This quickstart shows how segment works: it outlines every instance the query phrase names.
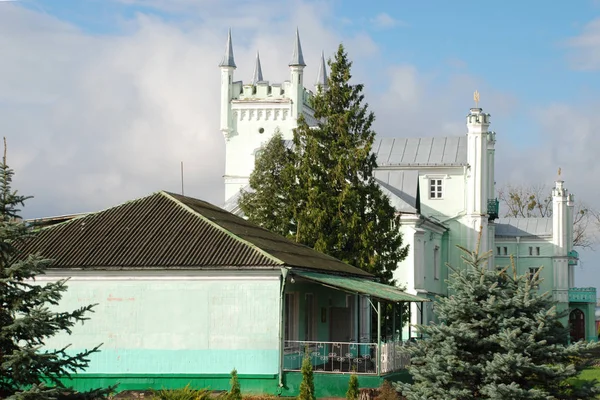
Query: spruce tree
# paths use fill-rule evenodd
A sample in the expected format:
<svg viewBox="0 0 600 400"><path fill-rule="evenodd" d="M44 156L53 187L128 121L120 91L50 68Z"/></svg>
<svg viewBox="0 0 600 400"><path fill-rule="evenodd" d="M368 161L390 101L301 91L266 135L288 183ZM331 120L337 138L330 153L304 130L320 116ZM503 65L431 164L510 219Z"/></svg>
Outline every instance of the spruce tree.
<svg viewBox="0 0 600 400"><path fill-rule="evenodd" d="M259 188L259 190L251 192L242 192L240 203L241 210L255 223L275 233L289 237L294 228L293 223L293 214L291 210L293 184L295 176L293 168L294 164L294 155L288 146L283 141L281 133L278 129L270 141L263 147L256 159L255 171L251 174L249 183L252 188Z"/></svg>
<svg viewBox="0 0 600 400"><path fill-rule="evenodd" d="M465 268L455 268L448 282L450 296L438 298L434 309L441 323L419 326L417 330L427 338L408 348L412 358L409 371L413 378L413 384L396 384L396 388L409 400L426 399L499 399L593 399L598 391L589 383L577 389L568 379L577 376L579 367L572 362L596 346L594 344L582 342L567 344L568 330L561 325L560 320L566 313L558 313L550 293L538 292L540 280L539 273L518 275L514 264L499 271L487 269L488 253L483 255L462 248Z"/></svg>
<svg viewBox="0 0 600 400"><path fill-rule="evenodd" d="M254 192L243 195L240 205L246 216L252 221L275 229L301 243L376 275L386 282L391 282L393 273L399 261L406 257L408 249L403 243L395 210L379 187L373 175L377 159L371 150L376 136L372 128L375 117L364 100L363 84L351 84L351 62L341 44L333 59L329 61L330 73L326 90L318 90L313 100L314 117L318 121L316 126L309 126L303 116L299 117L293 140L293 152L289 152L274 142L282 140L276 137L267 145L267 149L257 161L249 183ZM267 178L274 170L275 178Z"/></svg>
<svg viewBox="0 0 600 400"><path fill-rule="evenodd" d="M308 349L306 349L301 368L302 379L299 390L298 400L316 400L314 383L313 370L311 362L309 355Z"/></svg>
<svg viewBox="0 0 600 400"><path fill-rule="evenodd" d="M0 382L0 398L13 400L80 399L94 399L105 397L113 388L92 390L81 394L66 386L62 380L86 368L89 361L89 355L98 351L98 347L75 354L67 353L67 348L55 349L43 349L46 340L58 334L70 334L73 326L77 323L87 320L87 315L92 309L92 305L79 308L71 312L58 312L51 310L57 305L67 288L65 280L43 284L38 284L34 282L52 262L37 255L22 254L19 250L19 244L34 234L19 217L19 209L29 197L22 196L10 188L14 172L6 163L6 142L5 151L0 168Z"/></svg>

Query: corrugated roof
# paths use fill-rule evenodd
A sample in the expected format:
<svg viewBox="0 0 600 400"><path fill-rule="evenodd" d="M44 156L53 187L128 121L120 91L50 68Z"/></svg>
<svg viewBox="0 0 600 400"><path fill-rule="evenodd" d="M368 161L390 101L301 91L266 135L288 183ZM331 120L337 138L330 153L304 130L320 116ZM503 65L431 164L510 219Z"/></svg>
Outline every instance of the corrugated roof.
<svg viewBox="0 0 600 400"><path fill-rule="evenodd" d="M534 237L551 236L553 232L553 222L552 218L516 218L499 218L495 224L495 236L500 237Z"/></svg>
<svg viewBox="0 0 600 400"><path fill-rule="evenodd" d="M166 192L158 192L151 195L40 230L38 235L25 243L21 249L26 253L38 253L47 258L55 260L55 267L66 268L214 268L220 269L271 268L286 266L318 271L365 276L373 276L368 273L307 247L281 237L209 203L193 198Z"/></svg>
<svg viewBox="0 0 600 400"><path fill-rule="evenodd" d="M406 293L395 287L363 279L328 275L318 273L301 271L294 274L310 280L352 293L367 295L377 298L394 302L429 302L431 300Z"/></svg>
<svg viewBox="0 0 600 400"><path fill-rule="evenodd" d="M418 170L374 170L374 176L381 189L390 199L391 204L398 212L417 213L420 207L418 203L419 199L418 191L419 189L419 174Z"/></svg>
<svg viewBox="0 0 600 400"><path fill-rule="evenodd" d="M377 157L377 162L379 167L392 166L462 166L467 164L467 136L459 136L419 138L385 138L379 139L374 143L373 150Z"/></svg>

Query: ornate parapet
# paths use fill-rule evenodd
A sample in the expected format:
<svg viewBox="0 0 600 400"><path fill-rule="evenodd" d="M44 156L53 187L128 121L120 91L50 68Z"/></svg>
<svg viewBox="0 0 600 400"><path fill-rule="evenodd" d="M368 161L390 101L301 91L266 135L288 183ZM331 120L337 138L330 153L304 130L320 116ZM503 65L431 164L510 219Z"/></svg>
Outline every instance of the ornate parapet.
<svg viewBox="0 0 600 400"><path fill-rule="evenodd" d="M586 288L570 288L568 291L569 303L596 303L597 299L596 294L596 287L588 287Z"/></svg>

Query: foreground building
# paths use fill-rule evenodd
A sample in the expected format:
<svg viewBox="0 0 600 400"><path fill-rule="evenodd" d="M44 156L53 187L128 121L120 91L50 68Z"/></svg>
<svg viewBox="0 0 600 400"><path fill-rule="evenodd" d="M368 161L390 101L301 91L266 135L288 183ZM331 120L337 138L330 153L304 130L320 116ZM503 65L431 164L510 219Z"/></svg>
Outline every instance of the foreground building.
<svg viewBox="0 0 600 400"><path fill-rule="evenodd" d="M579 254L573 249L573 215L574 199L559 176L552 191L554 215L550 218L499 218L499 203L496 197L495 178L495 152L496 134L490 130L490 115L476 105L466 116L466 134L444 137L405 138L401 137L380 138L373 147L379 166L375 173L381 188L389 197L401 217L405 243L410 244L410 254L398 267L395 276L396 281L407 288L407 292L429 299L448 294L446 282L449 272L446 264L461 266L459 245L472 249L478 245L480 252L493 251L488 267L505 266L513 255L519 273L536 272L539 267L544 282L540 290L551 292L559 310L568 310L569 317L564 319L565 325L570 323L572 340L596 340L595 316L596 288L574 288L574 276ZM290 80L276 85L264 80L260 62L257 55L254 76L250 82L234 81L235 65L231 33L228 38L225 57L221 63L221 131L226 140L225 209L241 214L237 205L240 191L249 190L248 183L256 155L278 129L286 140L291 140L298 116L304 115L309 124L316 124L310 104L313 93L304 86L304 61L299 36L296 31L290 64ZM435 320L432 301L422 308L413 303L411 322L417 324ZM316 85L327 91L327 75L324 57L321 57ZM410 334L405 326L404 337Z"/></svg>
<svg viewBox="0 0 600 400"><path fill-rule="evenodd" d="M61 334L46 341L47 348L57 349L70 345L69 351L77 352L103 344L100 352L92 355L87 370L73 375L72 384L77 390L119 384L118 391L185 387L189 382L194 388L229 389L230 371L237 368L243 393L297 395L301 379L300 366L307 349L315 369L326 372L315 379L318 397L343 397L348 385L348 375L353 369L359 374L361 387L378 387L384 379L406 378L406 357L397 352L397 343L357 340L372 330L379 332L386 325L381 317L386 304L403 310L403 304L423 299L377 282L366 272L265 230L220 208L197 199L166 192L158 192L96 213L39 221L45 227L22 247L25 254L38 253L56 262L38 281L43 282L71 278L59 307L71 310L97 303L89 322L73 327L73 335ZM371 320L371 309L377 314Z"/></svg>

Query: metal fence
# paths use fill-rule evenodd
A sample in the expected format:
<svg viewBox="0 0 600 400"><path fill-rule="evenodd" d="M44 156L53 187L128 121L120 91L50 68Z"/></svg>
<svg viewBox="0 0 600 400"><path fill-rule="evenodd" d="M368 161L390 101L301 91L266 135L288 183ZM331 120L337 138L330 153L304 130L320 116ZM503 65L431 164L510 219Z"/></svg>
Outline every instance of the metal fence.
<svg viewBox="0 0 600 400"><path fill-rule="evenodd" d="M387 342L381 344L381 359L377 360L377 343L334 342L312 341L286 341L283 364L284 370L291 371L300 371L304 357L307 356L315 372L332 373L344 373L369 374L386 373L406 368L410 361L409 356L401 351L402 342Z"/></svg>

